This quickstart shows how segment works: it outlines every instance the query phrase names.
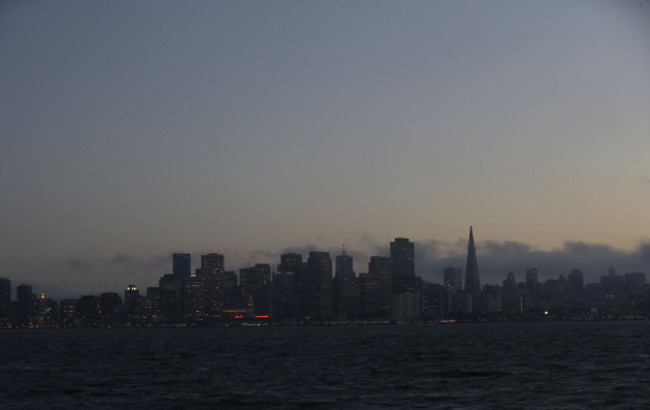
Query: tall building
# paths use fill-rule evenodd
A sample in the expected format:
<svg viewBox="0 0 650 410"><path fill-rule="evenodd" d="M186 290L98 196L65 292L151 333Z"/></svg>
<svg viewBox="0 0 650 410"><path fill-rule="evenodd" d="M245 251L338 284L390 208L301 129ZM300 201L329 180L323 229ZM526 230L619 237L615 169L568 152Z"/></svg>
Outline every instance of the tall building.
<svg viewBox="0 0 650 410"><path fill-rule="evenodd" d="M376 302L379 307L374 309L374 313L378 313L384 316L390 315L394 283L393 282L391 258L380 256L371 256L368 266L368 270L369 278L378 284L378 288L377 292L378 298ZM364 283L368 284L369 280Z"/></svg>
<svg viewBox="0 0 650 410"><path fill-rule="evenodd" d="M458 292L462 291L462 269L456 268L451 266L444 269L444 286L454 291Z"/></svg>
<svg viewBox="0 0 650 410"><path fill-rule="evenodd" d="M272 307L271 300L271 270L269 264L257 264L253 267L240 269L240 286L245 293L252 297L254 310L254 315L259 316L270 316Z"/></svg>
<svg viewBox="0 0 650 410"><path fill-rule="evenodd" d="M310 312L312 312L317 320L326 320L331 317L332 309L332 262L328 252L310 252L307 263L308 279L310 283L311 307Z"/></svg>
<svg viewBox="0 0 650 410"><path fill-rule="evenodd" d="M32 293L32 289L31 285L25 284L21 284L17 286L17 297L18 317L23 320L32 317L36 312L36 305L37 301L36 296Z"/></svg>
<svg viewBox="0 0 650 410"><path fill-rule="evenodd" d="M470 228L467 257L465 276L465 292L474 297L480 296L481 290L478 266L472 226Z"/></svg>
<svg viewBox="0 0 650 410"><path fill-rule="evenodd" d="M205 301L204 311L207 315L216 316L220 315L224 307L225 291L224 256L217 253L209 253L211 254L201 255L201 273L200 278L204 280L204 303Z"/></svg>
<svg viewBox="0 0 650 410"><path fill-rule="evenodd" d="M335 277L333 281L333 308L335 316L340 319L349 319L354 317L358 314L359 308L359 293L358 282L353 267L353 258L347 254L344 246L341 255L336 256L336 270Z"/></svg>
<svg viewBox="0 0 650 410"><path fill-rule="evenodd" d="M173 274L185 278L190 277L191 273L191 255L188 253L173 253Z"/></svg>
<svg viewBox="0 0 650 410"><path fill-rule="evenodd" d="M526 271L526 293L529 297L534 299L538 296L537 292L538 284L538 272L536 268L531 268Z"/></svg>
<svg viewBox="0 0 650 410"><path fill-rule="evenodd" d="M124 303L126 310L129 315L135 314L137 311L140 297L138 288L134 284L130 284L125 288L124 295Z"/></svg>
<svg viewBox="0 0 650 410"><path fill-rule="evenodd" d="M409 241L407 238L397 238L392 242L390 244L390 254L393 276L395 277L412 278L415 276L414 253L414 243Z"/></svg>
<svg viewBox="0 0 650 410"><path fill-rule="evenodd" d="M343 279L354 279L356 276L353 267L353 258L347 254L344 246L341 255L336 256L336 270L335 277Z"/></svg>
<svg viewBox="0 0 650 410"><path fill-rule="evenodd" d="M11 303L11 283L10 279L2 277L0 280L0 318L9 317L9 310Z"/></svg>

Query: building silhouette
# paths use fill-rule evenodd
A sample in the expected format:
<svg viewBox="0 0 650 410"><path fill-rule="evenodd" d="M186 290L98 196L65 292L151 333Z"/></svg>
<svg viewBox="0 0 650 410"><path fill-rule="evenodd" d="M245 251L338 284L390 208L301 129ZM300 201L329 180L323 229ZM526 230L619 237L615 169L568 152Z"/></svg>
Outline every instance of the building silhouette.
<svg viewBox="0 0 650 410"><path fill-rule="evenodd" d="M478 265L477 260L475 245L474 243L473 230L472 226L470 226L469 240L465 273L465 293L475 299L479 297L481 293L481 289Z"/></svg>
<svg viewBox="0 0 650 410"><path fill-rule="evenodd" d="M187 253L174 253L172 259L173 257L173 268L172 273L177 276L185 278L190 277L191 273L191 254Z"/></svg>
<svg viewBox="0 0 650 410"><path fill-rule="evenodd" d="M307 264L309 296L311 296L310 311L310 316L313 316L317 320L328 320L332 315L332 262L328 252L310 252Z"/></svg>
<svg viewBox="0 0 650 410"><path fill-rule="evenodd" d="M0 277L0 318L4 318L8 317L10 312L11 298L11 282L9 278Z"/></svg>

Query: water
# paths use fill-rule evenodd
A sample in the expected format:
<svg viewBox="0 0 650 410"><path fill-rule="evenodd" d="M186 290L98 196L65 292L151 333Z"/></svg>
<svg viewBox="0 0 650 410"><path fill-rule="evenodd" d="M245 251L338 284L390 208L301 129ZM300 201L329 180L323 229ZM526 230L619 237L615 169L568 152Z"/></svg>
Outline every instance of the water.
<svg viewBox="0 0 650 410"><path fill-rule="evenodd" d="M434 325L430 326L364 326L153 329L4 330L0 332L0 408L96 409L131 408L196 409L202 408L317 409L333 408L440 409L470 408L501 409L578 409L589 408L650 409L650 321L626 322L580 322Z"/></svg>

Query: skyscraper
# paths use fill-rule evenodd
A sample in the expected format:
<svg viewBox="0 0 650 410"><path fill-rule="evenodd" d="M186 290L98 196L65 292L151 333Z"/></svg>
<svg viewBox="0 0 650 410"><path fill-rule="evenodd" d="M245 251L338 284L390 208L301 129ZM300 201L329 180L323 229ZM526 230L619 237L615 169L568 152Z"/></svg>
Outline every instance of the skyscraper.
<svg viewBox="0 0 650 410"><path fill-rule="evenodd" d="M390 243L390 255L392 267L392 270L394 277L407 278L412 278L415 276L414 261L414 243L409 241L407 238L396 238L395 241Z"/></svg>
<svg viewBox="0 0 650 410"><path fill-rule="evenodd" d="M307 264L307 270L309 278L311 294L311 310L317 319L329 319L331 315L332 301L332 262L328 252L310 252Z"/></svg>
<svg viewBox="0 0 650 410"><path fill-rule="evenodd" d="M224 256L217 253L209 253L211 254L201 255L201 277L204 281L204 295L205 309L204 313L215 316L220 314L224 305L225 290L224 261Z"/></svg>
<svg viewBox="0 0 650 410"><path fill-rule="evenodd" d="M444 269L444 286L455 291L462 291L462 271L461 269L450 266Z"/></svg>
<svg viewBox="0 0 650 410"><path fill-rule="evenodd" d="M470 232L469 237L467 258L465 276L465 292L475 297L480 296L481 290L478 266L474 241L472 225L470 227Z"/></svg>
<svg viewBox="0 0 650 410"><path fill-rule="evenodd" d="M173 274L185 278L190 277L191 273L191 255L188 253L173 253Z"/></svg>
<svg viewBox="0 0 650 410"><path fill-rule="evenodd" d="M6 278L0 278L0 318L7 317L9 316L9 309L11 302L11 283L10 279Z"/></svg>
<svg viewBox="0 0 650 410"><path fill-rule="evenodd" d="M378 293L379 297L377 302L380 307L372 311L375 313L380 313L385 316L390 313L392 300L393 288L394 284L393 282L391 258L380 256L371 256L368 266L368 271L370 279L377 282L379 285Z"/></svg>
<svg viewBox="0 0 650 410"><path fill-rule="evenodd" d="M347 254L344 247L341 255L336 256L336 270L335 277L343 279L354 279L356 276L353 267L353 258Z"/></svg>

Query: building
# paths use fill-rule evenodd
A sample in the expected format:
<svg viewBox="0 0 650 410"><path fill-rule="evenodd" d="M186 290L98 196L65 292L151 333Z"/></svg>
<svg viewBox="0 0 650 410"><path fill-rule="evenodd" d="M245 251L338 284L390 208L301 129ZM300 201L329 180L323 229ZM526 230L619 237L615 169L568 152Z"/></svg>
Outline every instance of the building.
<svg viewBox="0 0 650 410"><path fill-rule="evenodd" d="M331 318L332 314L332 262L328 252L310 252L307 264L307 275L309 284L308 286L309 290L308 294L311 300L309 312L311 316L317 320L327 320Z"/></svg>
<svg viewBox="0 0 650 410"><path fill-rule="evenodd" d="M414 243L409 241L407 238L396 238L393 242L390 243L390 256L393 276L397 278L415 278L415 266Z"/></svg>
<svg viewBox="0 0 650 410"><path fill-rule="evenodd" d="M538 295L538 272L536 268L531 268L526 271L526 293L527 297L533 300L537 299Z"/></svg>
<svg viewBox="0 0 650 410"><path fill-rule="evenodd" d="M456 292L462 292L462 270L458 268L450 267L446 267L443 272L444 278L444 286L451 289Z"/></svg>
<svg viewBox="0 0 650 410"><path fill-rule="evenodd" d="M9 278L0 277L0 318L5 318L9 316L9 311L11 303L11 282Z"/></svg>
<svg viewBox="0 0 650 410"><path fill-rule="evenodd" d="M342 248L342 254L336 257L336 268L335 277L343 279L353 279L356 277L353 266L353 260L352 256L347 255L346 252L345 247Z"/></svg>
<svg viewBox="0 0 650 410"><path fill-rule="evenodd" d="M191 273L191 254L187 253L173 253L173 269L172 273L177 276L185 278L190 277Z"/></svg>
<svg viewBox="0 0 650 410"><path fill-rule="evenodd" d="M133 315L137 313L140 299L139 290L135 285L129 284L124 291L124 302L127 315Z"/></svg>
<svg viewBox="0 0 650 410"><path fill-rule="evenodd" d="M344 246L341 255L336 256L336 270L335 277L333 281L333 303L334 317L344 320L352 318L357 316L359 312L359 293L358 282L353 267L353 258L347 254Z"/></svg>
<svg viewBox="0 0 650 410"><path fill-rule="evenodd" d="M225 299L225 291L226 287L224 269L224 256L217 253L210 253L205 255L201 255L201 274L197 276L204 280L204 314L211 316L219 316L223 310Z"/></svg>
<svg viewBox="0 0 650 410"><path fill-rule="evenodd" d="M254 311L253 312L254 316L263 317L270 317L272 313L272 302L271 295L272 291L271 278L271 270L269 264L258 264L249 268L244 268L240 269L240 286L245 293L252 297Z"/></svg>
<svg viewBox="0 0 650 410"><path fill-rule="evenodd" d="M388 316L390 313L392 305L392 299L394 284L392 270L392 263L391 258L380 256L371 256L368 266L368 273L371 280L379 284L379 290L377 302L379 306L378 311L383 316ZM378 310L373 307L373 311Z"/></svg>
<svg viewBox="0 0 650 410"><path fill-rule="evenodd" d="M481 289L478 265L477 260L475 245L474 243L473 230L472 226L470 226L469 240L465 273L465 291L467 295L477 298L481 293Z"/></svg>

